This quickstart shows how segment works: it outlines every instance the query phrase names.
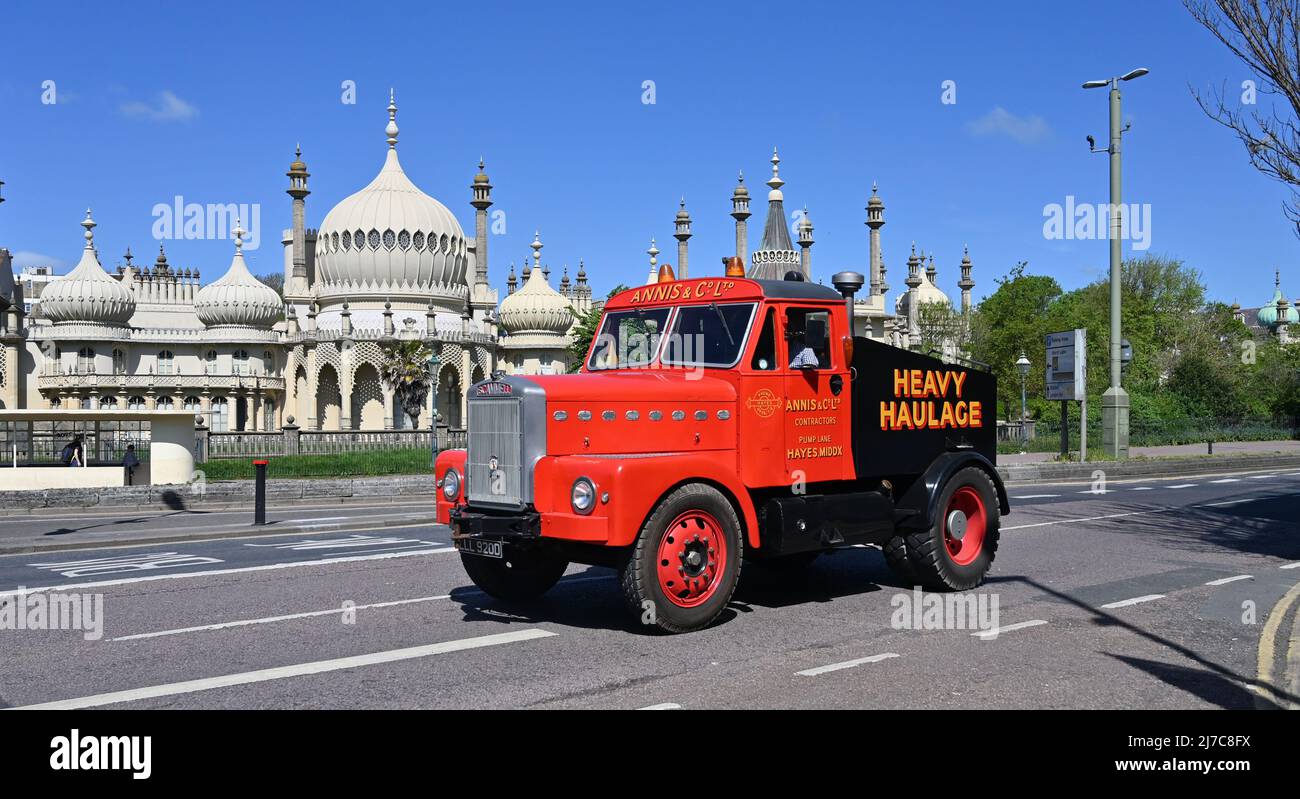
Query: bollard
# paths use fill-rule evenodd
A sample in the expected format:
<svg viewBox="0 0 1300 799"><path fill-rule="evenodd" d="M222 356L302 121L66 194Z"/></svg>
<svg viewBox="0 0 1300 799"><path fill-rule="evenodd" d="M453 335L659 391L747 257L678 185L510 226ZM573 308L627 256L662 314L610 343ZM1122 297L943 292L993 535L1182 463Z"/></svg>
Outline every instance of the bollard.
<svg viewBox="0 0 1300 799"><path fill-rule="evenodd" d="M264 525L266 521L266 477L268 460L256 460L252 462L255 467L255 496L254 525Z"/></svg>
<svg viewBox="0 0 1300 799"><path fill-rule="evenodd" d="M1213 440L1207 440L1207 455L1213 455L1213 444L1214 444Z"/></svg>

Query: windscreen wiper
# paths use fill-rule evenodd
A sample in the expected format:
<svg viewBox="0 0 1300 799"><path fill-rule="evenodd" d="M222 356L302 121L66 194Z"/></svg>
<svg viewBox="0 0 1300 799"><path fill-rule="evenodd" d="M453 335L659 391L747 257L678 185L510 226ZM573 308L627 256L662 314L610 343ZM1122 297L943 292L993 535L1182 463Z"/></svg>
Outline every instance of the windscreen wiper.
<svg viewBox="0 0 1300 799"><path fill-rule="evenodd" d="M711 303L709 307L714 311L722 325L728 339L730 345L734 347L736 343L725 317L716 303Z"/></svg>

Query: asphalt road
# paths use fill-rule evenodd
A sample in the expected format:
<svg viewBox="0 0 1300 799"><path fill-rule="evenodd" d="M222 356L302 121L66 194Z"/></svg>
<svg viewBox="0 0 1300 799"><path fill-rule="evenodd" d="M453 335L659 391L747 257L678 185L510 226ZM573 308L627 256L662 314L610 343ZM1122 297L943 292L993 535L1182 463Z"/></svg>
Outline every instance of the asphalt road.
<svg viewBox="0 0 1300 799"><path fill-rule="evenodd" d="M257 708L586 708L948 707L1127 708L1272 707L1300 701L1300 471L1111 483L1104 494L1079 484L1012 487L1013 513L1003 521L1002 545L991 578L973 594L999 629L903 629L899 609L916 596L892 576L876 548L847 548L824 556L800 576L747 567L732 605L711 629L684 636L651 635L626 616L610 570L577 566L541 601L518 607L491 600L468 583L445 528L423 525L0 556L0 599L31 603L37 595L103 596L103 636L94 641L78 630L0 630L0 703L6 706Z"/></svg>

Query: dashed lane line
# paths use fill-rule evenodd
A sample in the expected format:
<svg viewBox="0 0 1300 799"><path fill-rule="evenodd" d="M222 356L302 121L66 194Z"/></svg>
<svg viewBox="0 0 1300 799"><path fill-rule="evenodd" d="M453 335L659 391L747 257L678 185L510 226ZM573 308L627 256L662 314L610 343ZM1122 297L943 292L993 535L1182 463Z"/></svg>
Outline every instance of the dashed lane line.
<svg viewBox="0 0 1300 799"><path fill-rule="evenodd" d="M521 642L554 636L558 634L535 626L514 631L375 653L298 664L173 683L29 705L18 709L77 709L124 703L317 674L428 657L473 649Z"/></svg>
<svg viewBox="0 0 1300 799"><path fill-rule="evenodd" d="M1101 609L1113 609L1131 606L1163 598L1165 598L1165 594L1151 594L1118 601L1101 605Z"/></svg>
<svg viewBox="0 0 1300 799"><path fill-rule="evenodd" d="M1219 586L1238 581L1253 579L1253 575L1245 574L1233 576L1209 581L1203 585L1210 586Z"/></svg>
<svg viewBox="0 0 1300 799"><path fill-rule="evenodd" d="M114 637L111 641L126 641L147 639L196 632L217 630L332 615L364 610L395 607L441 600L450 599L451 594L439 595L345 607L339 607L323 610L225 622Z"/></svg>
<svg viewBox="0 0 1300 799"><path fill-rule="evenodd" d="M677 710L682 709L681 704L671 703L661 703L640 708L640 710Z"/></svg>
<svg viewBox="0 0 1300 799"><path fill-rule="evenodd" d="M1175 489L1182 489L1194 487L1199 486L1196 484L1184 483L1186 484L1181 484L1168 486L1168 488Z"/></svg>
<svg viewBox="0 0 1300 799"><path fill-rule="evenodd" d="M1042 498L1055 498L1062 495L1057 494L1034 494L1030 495L1012 497L1012 499L1018 500L1022 500Z"/></svg>
<svg viewBox="0 0 1300 799"><path fill-rule="evenodd" d="M799 676L816 676L822 674L894 658L901 657L896 653L888 652L861 658L822 666L796 672Z"/></svg>
<svg viewBox="0 0 1300 799"><path fill-rule="evenodd" d="M1218 484L1233 483L1238 482L1241 480L1238 478L1224 478L1210 481L1213 484Z"/></svg>
<svg viewBox="0 0 1300 799"><path fill-rule="evenodd" d="M981 638L981 640L994 640L1000 635L1004 633L1048 624L1048 620L1036 619L998 627L988 630L971 633L972 636Z"/></svg>
<svg viewBox="0 0 1300 799"><path fill-rule="evenodd" d="M48 591L61 591L108 587L161 580L195 578L313 566L317 566L438 554L457 551L451 547L395 552L268 564L256 566L189 572L163 574L101 581L29 587L4 591L0 591L0 599Z"/></svg>

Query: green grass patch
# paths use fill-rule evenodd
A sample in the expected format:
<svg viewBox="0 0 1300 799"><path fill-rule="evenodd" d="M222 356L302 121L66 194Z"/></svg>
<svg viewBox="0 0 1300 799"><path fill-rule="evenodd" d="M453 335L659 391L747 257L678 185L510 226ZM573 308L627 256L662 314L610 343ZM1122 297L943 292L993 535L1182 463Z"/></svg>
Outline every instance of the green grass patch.
<svg viewBox="0 0 1300 799"><path fill-rule="evenodd" d="M271 479L300 478L325 478L420 474L432 474L432 454L428 448L400 449L326 454L268 457L267 477ZM213 459L196 466L208 480L230 480L253 479L255 475L254 458Z"/></svg>

